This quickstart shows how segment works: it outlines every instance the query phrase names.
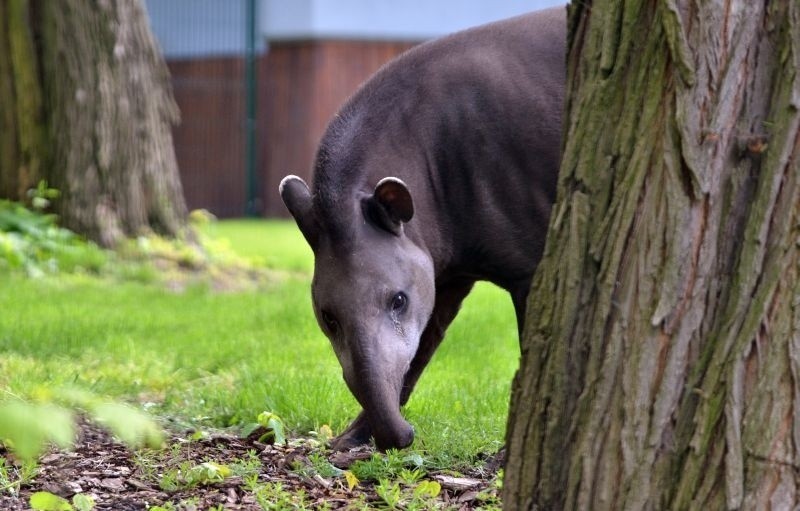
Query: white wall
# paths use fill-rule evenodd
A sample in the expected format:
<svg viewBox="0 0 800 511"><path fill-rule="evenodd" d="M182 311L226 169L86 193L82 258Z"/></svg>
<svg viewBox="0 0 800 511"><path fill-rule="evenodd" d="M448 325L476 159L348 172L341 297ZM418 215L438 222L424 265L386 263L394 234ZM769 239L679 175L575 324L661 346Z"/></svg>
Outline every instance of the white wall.
<svg viewBox="0 0 800 511"><path fill-rule="evenodd" d="M220 55L241 54L245 47L245 0L146 0L145 2L150 18L151 26L165 54L170 57L195 57L211 55Z"/></svg>
<svg viewBox="0 0 800 511"><path fill-rule="evenodd" d="M258 0L261 50L264 38L271 40L322 38L375 40L422 40L442 35L468 27L546 7L565 4L565 0ZM145 0L152 27L166 55L170 57L193 57L209 55L242 54L245 43L245 0Z"/></svg>
<svg viewBox="0 0 800 511"><path fill-rule="evenodd" d="M308 0L263 0L261 8L261 26L268 40L317 38L360 39L422 40L442 35L476 25L551 6L565 5L565 0Z"/></svg>

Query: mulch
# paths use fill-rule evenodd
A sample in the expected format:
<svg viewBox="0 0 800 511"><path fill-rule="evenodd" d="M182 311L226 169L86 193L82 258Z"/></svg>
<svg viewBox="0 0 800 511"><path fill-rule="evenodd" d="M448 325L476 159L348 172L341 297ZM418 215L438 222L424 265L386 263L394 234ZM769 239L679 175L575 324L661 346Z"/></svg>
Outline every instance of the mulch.
<svg viewBox="0 0 800 511"><path fill-rule="evenodd" d="M375 508L382 507L373 482L362 482L350 491L343 477L326 478L298 471L297 466L309 466L308 454L322 452L333 465L345 469L356 460L370 458L372 449L362 448L345 454L321 450L314 442L296 439L285 446L265 445L254 439L221 434L190 441L174 435L165 450L147 455L131 451L103 429L87 421L81 421L77 443L72 451L51 451L40 457L38 473L31 482L22 486L17 495L0 493L0 511L29 510L29 498L34 492L45 491L70 499L79 492L95 498L95 510L133 511L170 503L177 509L188 511L209 509L242 510L264 510L241 477L229 477L220 482L166 492L159 485L160 475L181 463L185 466L195 465L209 461L224 464L258 456L258 483L279 482L285 490L294 493L303 491L309 508L346 509L366 503ZM454 478L452 474L429 472L426 477L440 482L442 489L435 501L436 509L472 510L484 503L478 497L494 490L491 486L502 461L501 454L488 459L484 467ZM12 455L0 448L0 455L11 460Z"/></svg>

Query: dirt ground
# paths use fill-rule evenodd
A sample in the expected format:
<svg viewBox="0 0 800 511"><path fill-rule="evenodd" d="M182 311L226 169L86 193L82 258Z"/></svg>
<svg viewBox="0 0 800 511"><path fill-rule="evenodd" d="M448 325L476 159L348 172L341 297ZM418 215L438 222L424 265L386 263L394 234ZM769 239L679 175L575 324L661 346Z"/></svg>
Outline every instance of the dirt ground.
<svg viewBox="0 0 800 511"><path fill-rule="evenodd" d="M264 445L254 439L220 435L189 441L173 436L164 452L133 453L102 429L83 420L80 425L79 437L73 452L51 451L40 458L39 471L32 481L22 486L17 495L0 493L0 511L29 510L29 498L34 492L46 491L70 500L78 492L94 497L96 510L144 510L156 506L178 511L209 510L314 509L380 509L389 507L376 491L375 482L361 481L351 490L344 477L327 477L302 468L312 466L311 457L319 462L321 452L332 465L344 470L358 459L370 458L372 451L366 448L348 453L335 453L323 451L311 442L296 440L285 446ZM441 488L436 497L421 501L409 502L413 489L405 489L397 509L447 509L468 510L483 507L494 508L498 505L495 478L501 461L495 456L487 460L485 467L463 474L429 472L424 479L438 482ZM249 476L228 475L222 480L187 484L185 477L189 469L210 461L220 465L241 464L243 460L249 460ZM164 489L165 474L184 474L169 491ZM11 455L0 448L0 456L10 459ZM262 490L253 490L254 484Z"/></svg>

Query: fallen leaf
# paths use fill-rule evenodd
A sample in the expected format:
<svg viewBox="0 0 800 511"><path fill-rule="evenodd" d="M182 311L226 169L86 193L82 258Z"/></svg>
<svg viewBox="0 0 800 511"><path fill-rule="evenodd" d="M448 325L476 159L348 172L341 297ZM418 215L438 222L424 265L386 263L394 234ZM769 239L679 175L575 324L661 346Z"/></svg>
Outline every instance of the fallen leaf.
<svg viewBox="0 0 800 511"><path fill-rule="evenodd" d="M349 471L344 471L344 475L348 485L348 489L351 491L358 485L360 481L359 480L352 472L348 470Z"/></svg>
<svg viewBox="0 0 800 511"><path fill-rule="evenodd" d="M476 488L483 482L481 480L459 477L454 477L441 474L433 477L441 484L442 487L453 490L460 491L464 491Z"/></svg>

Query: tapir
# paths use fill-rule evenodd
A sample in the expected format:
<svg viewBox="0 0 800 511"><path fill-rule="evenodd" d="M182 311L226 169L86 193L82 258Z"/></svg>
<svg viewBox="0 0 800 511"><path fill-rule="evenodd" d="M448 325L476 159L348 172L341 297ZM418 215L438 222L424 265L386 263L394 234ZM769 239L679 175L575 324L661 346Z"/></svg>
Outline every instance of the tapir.
<svg viewBox="0 0 800 511"><path fill-rule="evenodd" d="M476 280L488 280L509 292L521 332L531 278L542 254L551 206L554 201L560 155L566 51L566 12L561 6L485 25L418 45L387 64L361 86L329 123L316 152L311 189L299 176L284 177L278 192L316 256L311 289L314 312L342 367L344 380L364 410L331 444L341 451L373 440L380 450L410 446L415 432L400 411Z"/></svg>

